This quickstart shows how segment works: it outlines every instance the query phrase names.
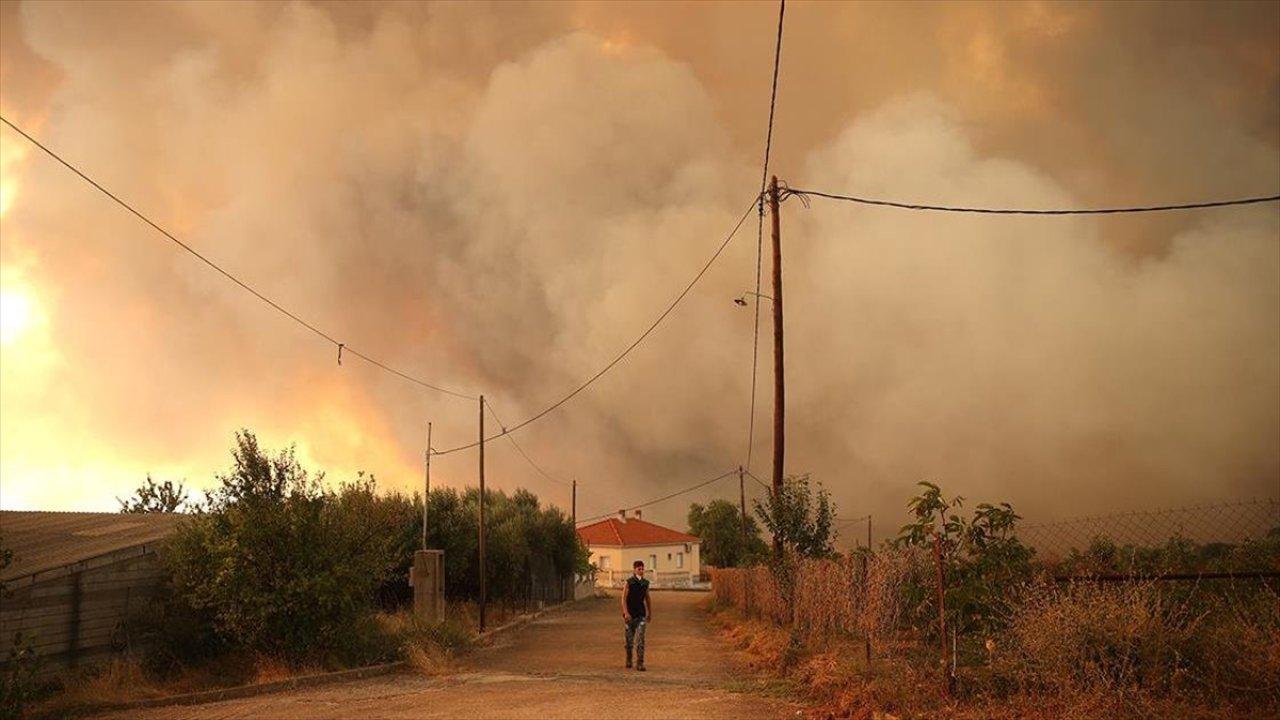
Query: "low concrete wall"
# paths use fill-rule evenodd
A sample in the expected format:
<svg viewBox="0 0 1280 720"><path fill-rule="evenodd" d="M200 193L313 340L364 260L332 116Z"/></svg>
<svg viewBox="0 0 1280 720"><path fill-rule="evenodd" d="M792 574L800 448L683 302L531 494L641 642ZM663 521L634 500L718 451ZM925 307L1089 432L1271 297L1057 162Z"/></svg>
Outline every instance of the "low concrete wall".
<svg viewBox="0 0 1280 720"><path fill-rule="evenodd" d="M648 572L645 577L650 581L650 587L655 589L672 588L685 588L692 587L695 583L695 576L686 570L682 572ZM632 571L606 570L597 570L595 586L617 588L622 586L628 578L632 576Z"/></svg>

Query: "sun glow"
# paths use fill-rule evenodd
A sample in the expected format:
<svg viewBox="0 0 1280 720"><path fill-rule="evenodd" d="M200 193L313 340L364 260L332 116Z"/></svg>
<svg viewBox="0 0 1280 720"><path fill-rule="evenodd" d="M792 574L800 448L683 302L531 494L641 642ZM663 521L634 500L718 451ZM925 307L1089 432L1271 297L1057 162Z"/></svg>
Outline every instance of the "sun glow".
<svg viewBox="0 0 1280 720"><path fill-rule="evenodd" d="M10 346L33 328L40 320L40 312L37 304L30 293L16 288L0 287L0 345Z"/></svg>

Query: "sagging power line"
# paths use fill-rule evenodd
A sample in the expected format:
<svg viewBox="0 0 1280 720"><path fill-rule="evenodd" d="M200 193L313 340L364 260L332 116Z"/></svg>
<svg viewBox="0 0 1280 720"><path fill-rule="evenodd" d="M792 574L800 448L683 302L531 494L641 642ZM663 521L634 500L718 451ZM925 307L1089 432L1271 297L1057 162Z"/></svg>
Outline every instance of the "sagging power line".
<svg viewBox="0 0 1280 720"><path fill-rule="evenodd" d="M737 475L739 469L735 468L724 473L672 493L647 501L638 504L627 506L623 509L630 511L644 508L697 490L729 477ZM612 511L580 520L579 522L592 522L612 516Z"/></svg>
<svg viewBox="0 0 1280 720"><path fill-rule="evenodd" d="M348 343L339 341L331 334L319 328L265 295L174 235L130 204L109 190L68 161L6 118L0 115L0 120L35 146L182 249L238 286L296 323L335 346L338 352L338 361L341 365L342 352L357 357L376 367L422 387L463 399L475 400L476 396L441 386L411 375L388 365L353 347Z"/></svg>
<svg viewBox="0 0 1280 720"><path fill-rule="evenodd" d="M813 197L870 205L912 210L959 213L1022 215L1087 215L1128 214L1203 209L1254 204L1280 201L1280 194L1274 195L1174 204L1082 209L1050 209L953 206L868 198L806 189L784 188L779 195L783 199L793 196L803 199Z"/></svg>
<svg viewBox="0 0 1280 720"><path fill-rule="evenodd" d="M486 441L514 432L544 417L564 404L588 387L618 364L646 339L666 318L687 295L720 256L739 230L756 203L754 198L750 204L711 256L692 279L645 331L608 364L570 392L528 418L493 435L485 438ZM436 452L435 455L446 455L475 447L481 443L477 441Z"/></svg>
<svg viewBox="0 0 1280 720"><path fill-rule="evenodd" d="M343 353L355 356L380 369L423 387L463 399L476 400L479 396L453 390L424 380L392 367L347 343L339 341L332 335L287 309L216 263L177 237L6 118L0 116L2 122L76 175L184 250L255 297L295 322L333 345L338 353L339 363ZM721 254L740 228L751 208L750 205L711 257L694 278L643 333L607 365L567 394L539 412L487 439L492 439L518 430L540 419L567 402L612 369L644 341L684 298ZM480 440L430 454L445 455L479 446Z"/></svg>
<svg viewBox="0 0 1280 720"><path fill-rule="evenodd" d="M528 464L547 480L568 487L572 484L557 478L551 475L529 456L524 450L516 441L512 435L508 433L505 424L498 415L491 401L486 399L485 404L501 429L500 436L505 436L510 441L512 445Z"/></svg>

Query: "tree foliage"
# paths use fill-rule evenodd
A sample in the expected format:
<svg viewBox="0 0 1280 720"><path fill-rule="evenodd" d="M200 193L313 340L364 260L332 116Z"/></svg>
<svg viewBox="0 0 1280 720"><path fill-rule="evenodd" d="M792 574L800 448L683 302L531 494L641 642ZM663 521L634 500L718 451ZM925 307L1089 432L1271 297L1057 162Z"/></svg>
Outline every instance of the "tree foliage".
<svg viewBox="0 0 1280 720"><path fill-rule="evenodd" d="M753 517L745 517L746 536L743 532L743 518L740 508L727 500L716 499L705 505L694 503L690 505L687 519L690 533L701 539L701 557L703 562L714 567L730 567L745 566L767 555L769 549L761 536L759 526Z"/></svg>
<svg viewBox="0 0 1280 720"><path fill-rule="evenodd" d="M252 432L237 432L232 465L171 540L164 555L170 577L167 599L156 611L151 626L161 646L171 651L168 661L186 661L231 648L247 649L296 661L326 661L350 656L356 628L381 606L398 604L413 597L406 581L414 552L421 546L422 496L379 492L372 476L361 475L330 490L321 474L312 474L299 463L292 447L273 454L262 448ZM588 567L586 550L579 541L571 520L559 509L542 507L534 494L521 490L510 496L500 492L487 492L487 593L491 600L530 596L535 588L551 588ZM445 551L445 593L452 599L476 599L479 586L477 547L479 493L475 490L436 489L429 498L428 546Z"/></svg>
<svg viewBox="0 0 1280 720"><path fill-rule="evenodd" d="M321 658L338 650L349 637L348 629L371 609L376 590L395 566L393 519L378 500L373 477L362 477L333 491L324 488L321 475L313 477L299 464L291 447L273 456L262 450L251 431L237 433L233 470L217 477L218 487L208 493L204 510L179 527L165 555L176 597L205 619L222 642L294 660Z"/></svg>
<svg viewBox="0 0 1280 720"><path fill-rule="evenodd" d="M962 497L946 498L938 485L921 481L922 492L907 503L916 520L902 527L895 542L898 546L921 549L920 562L912 581L904 586L908 606L916 613L922 626L929 627L929 618L937 618L937 565L941 564L944 601L948 625L962 632L998 625L1008 614L1009 590L1025 582L1032 574L1033 550L1022 543L1014 534L1019 517L1008 503L978 505L969 519L959 513L964 501Z"/></svg>
<svg viewBox="0 0 1280 720"><path fill-rule="evenodd" d="M832 523L835 513L835 509L826 490L819 483L815 493L808 474L786 477L779 492L769 495L764 502L755 499L752 504L756 514L774 538L781 541L784 552L810 558L830 557L835 554L832 544Z"/></svg>
<svg viewBox="0 0 1280 720"><path fill-rule="evenodd" d="M196 509L189 499L189 495L182 482L175 485L170 479L158 484L148 473L143 483L137 489L132 497L127 500L116 498L120 504L122 513L162 513L179 512L185 509Z"/></svg>

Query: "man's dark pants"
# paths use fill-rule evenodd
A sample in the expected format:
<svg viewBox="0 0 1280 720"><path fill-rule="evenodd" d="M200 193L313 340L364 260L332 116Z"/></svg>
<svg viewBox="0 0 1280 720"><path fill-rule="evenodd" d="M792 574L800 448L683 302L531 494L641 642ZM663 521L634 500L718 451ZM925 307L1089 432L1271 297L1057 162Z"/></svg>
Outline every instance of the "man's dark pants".
<svg viewBox="0 0 1280 720"><path fill-rule="evenodd" d="M646 618L633 616L629 621L624 619L627 660L631 660L633 646L635 650L637 663L643 665L645 648L645 630L647 623Z"/></svg>

